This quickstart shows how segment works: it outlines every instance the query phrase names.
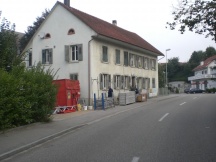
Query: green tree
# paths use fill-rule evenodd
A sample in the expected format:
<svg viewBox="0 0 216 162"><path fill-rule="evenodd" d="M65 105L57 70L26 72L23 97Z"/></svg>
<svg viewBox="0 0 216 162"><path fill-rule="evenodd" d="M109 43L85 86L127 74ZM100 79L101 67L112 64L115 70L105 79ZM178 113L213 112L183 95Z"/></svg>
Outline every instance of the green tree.
<svg viewBox="0 0 216 162"><path fill-rule="evenodd" d="M180 25L179 30L182 34L186 31L186 28L193 32L194 31L199 34L205 34L206 37L213 36L212 40L216 41L216 13L216 1L214 0L196 0L192 1L184 0L180 0L179 6L177 6L172 14L174 15L174 21L170 23L171 22L167 22L167 23L171 30L175 30L176 26Z"/></svg>
<svg viewBox="0 0 216 162"><path fill-rule="evenodd" d="M165 68L164 64L158 64L158 76L159 84L159 88L165 87L166 82L165 73Z"/></svg>
<svg viewBox="0 0 216 162"><path fill-rule="evenodd" d="M174 57L170 59L169 58L167 66L168 78L168 82L173 81L175 81L174 77L180 70L179 58L178 57Z"/></svg>
<svg viewBox="0 0 216 162"><path fill-rule="evenodd" d="M21 51L23 51L25 47L28 43L37 30L46 18L50 12L48 9L45 9L45 10L40 17L37 17L35 23L34 21L32 26L28 26L27 30L24 35L20 40L20 45Z"/></svg>
<svg viewBox="0 0 216 162"><path fill-rule="evenodd" d="M5 18L4 17L1 21L0 32L0 68L3 68L7 70L12 68L12 66L14 66L19 65L22 61L21 55L18 55L18 51L17 36L15 33L15 24L10 25L12 24Z"/></svg>
<svg viewBox="0 0 216 162"><path fill-rule="evenodd" d="M191 67L191 70L198 66L202 60L203 62L205 58L205 52L201 51L194 51L191 56L189 60L189 63Z"/></svg>
<svg viewBox="0 0 216 162"><path fill-rule="evenodd" d="M205 53L205 59L206 59L212 56L216 55L216 51L214 47L207 47Z"/></svg>

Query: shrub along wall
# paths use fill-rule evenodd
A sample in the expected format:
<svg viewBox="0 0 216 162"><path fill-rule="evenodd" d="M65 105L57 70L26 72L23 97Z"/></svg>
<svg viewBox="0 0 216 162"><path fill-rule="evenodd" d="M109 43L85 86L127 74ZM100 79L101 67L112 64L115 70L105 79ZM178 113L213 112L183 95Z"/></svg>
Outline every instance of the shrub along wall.
<svg viewBox="0 0 216 162"><path fill-rule="evenodd" d="M52 83L55 73L50 69L46 71L44 69L40 64L37 65L28 70L21 66L13 67L10 73L0 68L0 131L5 129L19 126L24 125L31 123L49 121L49 116L51 112L55 105L57 91L57 87Z"/></svg>

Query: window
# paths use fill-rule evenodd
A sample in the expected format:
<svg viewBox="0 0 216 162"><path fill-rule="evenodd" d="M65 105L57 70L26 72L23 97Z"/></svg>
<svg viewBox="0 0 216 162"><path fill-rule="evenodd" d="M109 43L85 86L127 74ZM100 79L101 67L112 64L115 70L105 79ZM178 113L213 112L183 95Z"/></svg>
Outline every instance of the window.
<svg viewBox="0 0 216 162"><path fill-rule="evenodd" d="M28 55L28 66L32 66L32 53L31 51Z"/></svg>
<svg viewBox="0 0 216 162"><path fill-rule="evenodd" d="M115 58L116 64L120 64L120 50L116 49L116 60Z"/></svg>
<svg viewBox="0 0 216 162"><path fill-rule="evenodd" d="M53 58L52 54L52 52L53 54L52 49L43 49L42 52L42 64L52 64L53 62Z"/></svg>
<svg viewBox="0 0 216 162"><path fill-rule="evenodd" d="M121 89L122 85L121 87L122 81L123 77L122 79L121 75L115 75L113 76L114 80L114 89Z"/></svg>
<svg viewBox="0 0 216 162"><path fill-rule="evenodd" d="M135 66L136 67L138 68L138 64L139 56L135 55L134 54Z"/></svg>
<svg viewBox="0 0 216 162"><path fill-rule="evenodd" d="M147 84L146 86L147 83L146 78L142 78L142 87L143 89L147 89Z"/></svg>
<svg viewBox="0 0 216 162"><path fill-rule="evenodd" d="M108 62L108 48L105 46L103 46L102 49L102 61L104 62Z"/></svg>
<svg viewBox="0 0 216 162"><path fill-rule="evenodd" d="M129 55L130 65L130 66L134 67L135 65L135 55L130 53Z"/></svg>
<svg viewBox="0 0 216 162"><path fill-rule="evenodd" d="M152 78L152 88L156 88L155 82L155 78Z"/></svg>
<svg viewBox="0 0 216 162"><path fill-rule="evenodd" d="M100 74L99 79L100 77L100 89L105 90L107 90L109 85L110 87L111 85L111 75L107 74Z"/></svg>
<svg viewBox="0 0 216 162"><path fill-rule="evenodd" d="M145 57L144 60L144 69L149 69L149 58Z"/></svg>
<svg viewBox="0 0 216 162"><path fill-rule="evenodd" d="M82 44L77 44L79 45L72 45L70 46L66 45L65 48L65 60L68 62L74 62L81 61L83 60L82 49Z"/></svg>
<svg viewBox="0 0 216 162"><path fill-rule="evenodd" d="M124 51L124 66L128 66L129 65L128 56L128 52Z"/></svg>
<svg viewBox="0 0 216 162"><path fill-rule="evenodd" d="M78 74L76 73L72 74L70 74L70 79L73 80L78 80Z"/></svg>
<svg viewBox="0 0 216 162"><path fill-rule="evenodd" d="M129 89L130 87L130 77L128 76L123 76L123 78L122 89Z"/></svg>
<svg viewBox="0 0 216 162"><path fill-rule="evenodd" d="M141 77L137 77L137 87L138 89L142 89L143 85L143 78Z"/></svg>
<svg viewBox="0 0 216 162"><path fill-rule="evenodd" d="M152 70L156 70L156 60L155 59L151 59L151 68Z"/></svg>
<svg viewBox="0 0 216 162"><path fill-rule="evenodd" d="M142 68L142 67L143 59L142 61L143 57L139 56L138 59L138 67L141 68Z"/></svg>
<svg viewBox="0 0 216 162"><path fill-rule="evenodd" d="M74 29L69 29L68 34L69 35L75 34L75 33Z"/></svg>
<svg viewBox="0 0 216 162"><path fill-rule="evenodd" d="M46 39L51 38L51 35L48 33L47 33L44 38Z"/></svg>

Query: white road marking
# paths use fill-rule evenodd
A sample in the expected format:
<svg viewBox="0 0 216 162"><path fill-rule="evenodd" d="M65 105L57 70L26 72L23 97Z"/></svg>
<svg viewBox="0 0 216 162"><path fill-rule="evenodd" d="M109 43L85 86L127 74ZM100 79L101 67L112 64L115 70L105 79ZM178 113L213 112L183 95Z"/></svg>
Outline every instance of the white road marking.
<svg viewBox="0 0 216 162"><path fill-rule="evenodd" d="M133 157L132 161L130 162L138 162L140 158L138 157Z"/></svg>
<svg viewBox="0 0 216 162"><path fill-rule="evenodd" d="M192 98L194 99L198 98L196 97Z"/></svg>
<svg viewBox="0 0 216 162"><path fill-rule="evenodd" d="M165 115L158 120L160 122L167 116L170 114L168 113L165 114Z"/></svg>
<svg viewBox="0 0 216 162"><path fill-rule="evenodd" d="M184 102L179 105L183 105L187 102Z"/></svg>

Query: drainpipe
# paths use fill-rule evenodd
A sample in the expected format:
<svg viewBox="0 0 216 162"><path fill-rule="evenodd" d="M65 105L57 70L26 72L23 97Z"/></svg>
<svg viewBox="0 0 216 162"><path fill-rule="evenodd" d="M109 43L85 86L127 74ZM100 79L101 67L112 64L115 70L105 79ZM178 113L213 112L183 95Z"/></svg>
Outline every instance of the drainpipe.
<svg viewBox="0 0 216 162"><path fill-rule="evenodd" d="M91 55L90 50L91 52L90 48L90 44L93 39L93 37L90 41L89 39L88 46L88 88L89 86L88 91L88 102L90 105L91 93Z"/></svg>

